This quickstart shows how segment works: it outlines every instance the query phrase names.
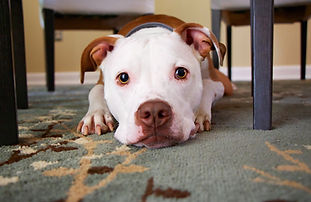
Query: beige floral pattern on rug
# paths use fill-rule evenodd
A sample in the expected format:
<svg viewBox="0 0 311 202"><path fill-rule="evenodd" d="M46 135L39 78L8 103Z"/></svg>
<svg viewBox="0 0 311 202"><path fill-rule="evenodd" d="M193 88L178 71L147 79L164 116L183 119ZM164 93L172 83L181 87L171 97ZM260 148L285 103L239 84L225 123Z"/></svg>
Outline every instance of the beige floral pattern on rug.
<svg viewBox="0 0 311 202"><path fill-rule="evenodd" d="M113 140L102 140L104 139L95 140L92 138L75 132L73 128L67 126L65 122L71 122L74 115L75 117L75 111L71 110L64 110L60 108L58 109L50 110L48 114L35 117L34 125L28 126L19 126L19 130L31 131L35 134L28 133L22 136L21 141L22 143L13 148L11 157L7 160L0 163L1 166L18 162L22 160L30 158L39 153L50 150L53 152L60 152L76 150L86 150L87 152L80 157L79 168L61 167L45 170L50 166L57 165L59 161L47 161L43 160L31 162L30 166L35 170L43 170L42 173L44 176L57 177L61 177L71 175L73 176L72 184L67 192L67 197L64 201L79 201L89 194L105 186L113 181L120 174L140 173L149 169L132 163L137 157L146 151L146 149L141 149L133 152L130 148L124 145L117 147L113 150L105 153L95 154L94 150L99 146L105 145L113 143ZM94 167L90 161L103 158L114 155L122 157L123 162L119 163L113 167L101 166ZM103 178L95 185L89 186L85 182L88 176L94 174L108 174L100 176ZM0 176L0 186L5 186L19 181L19 177L10 177ZM64 134L69 134L74 134L74 137L70 139L64 139ZM49 139L49 144L41 143L44 139ZM78 145L76 146L66 146L69 143ZM44 126L39 125L44 123ZM54 118L58 117L56 121Z"/></svg>
<svg viewBox="0 0 311 202"><path fill-rule="evenodd" d="M43 174L47 176L51 176L60 177L68 175L73 175L74 179L70 188L68 192L66 201L70 202L73 201L78 201L82 199L87 195L91 193L100 188L104 187L111 182L116 178L118 174L124 173L128 173L143 172L149 169L139 165L132 164L132 161L138 157L138 156L146 151L146 149L141 149L135 152L131 152L129 147L125 146L125 145L118 147L113 151L105 154L101 154L100 157L102 156L115 155L124 156L125 160L121 163L117 164L114 168L102 167L92 168L91 160L99 156L94 154L94 149L100 144L108 144L112 142L111 140L94 140L91 138L82 135L78 133L74 133L76 137L80 138L73 142L80 144L88 151L85 155L81 157L80 162L80 167L76 169L70 168L66 168L62 167L55 169L45 171ZM89 174L94 172L110 173L99 182L95 185L91 186L86 185L85 181Z"/></svg>
<svg viewBox="0 0 311 202"><path fill-rule="evenodd" d="M290 155L294 154L298 155L303 153L299 150L287 150L283 151L279 149L274 145L266 141L265 143L268 148L273 152L280 156L290 164L284 165L278 165L275 169L280 172L284 171L291 172L303 172L309 174L311 174L311 170L307 165L306 163L302 162L295 158ZM253 182L264 183L272 184L274 185L285 186L293 188L302 190L310 194L311 194L311 188L304 185L296 181L293 181L281 178L273 175L269 173L254 167L246 165L242 166L245 170L249 170L254 172L258 174L259 176L253 179Z"/></svg>

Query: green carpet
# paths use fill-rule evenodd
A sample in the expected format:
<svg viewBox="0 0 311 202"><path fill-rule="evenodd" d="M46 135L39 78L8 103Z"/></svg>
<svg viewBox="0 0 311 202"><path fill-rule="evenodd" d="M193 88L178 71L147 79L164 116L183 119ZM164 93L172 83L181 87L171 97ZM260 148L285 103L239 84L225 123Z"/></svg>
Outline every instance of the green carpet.
<svg viewBox="0 0 311 202"><path fill-rule="evenodd" d="M30 87L29 92L30 109L18 111L20 144L0 147L0 201L149 201L261 201L311 201L311 81L274 81L273 108L273 131L252 131L252 100L250 90L250 83L237 83L238 89L233 97L225 97L214 106L213 113L212 130L198 135L193 139L183 144L167 148L152 150L122 145L113 138L113 134L83 136L75 132L75 127L86 112L88 106L87 95L91 86L57 86L56 93L47 93L43 87Z"/></svg>

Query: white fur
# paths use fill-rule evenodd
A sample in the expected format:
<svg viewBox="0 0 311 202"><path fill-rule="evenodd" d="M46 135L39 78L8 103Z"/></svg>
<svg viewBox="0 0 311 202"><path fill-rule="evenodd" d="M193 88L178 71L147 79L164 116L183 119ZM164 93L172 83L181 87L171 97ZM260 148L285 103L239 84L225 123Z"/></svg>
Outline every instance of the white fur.
<svg viewBox="0 0 311 202"><path fill-rule="evenodd" d="M100 84L94 86L90 92L89 95L89 108L87 113L83 118L82 120L84 124L81 131L83 134L86 126L88 126L88 128L91 128L92 120L92 118L94 122L93 128L97 125L102 126L100 127L106 126L105 123L114 121L111 115L105 100L104 97L104 86Z"/></svg>
<svg viewBox="0 0 311 202"><path fill-rule="evenodd" d="M89 111L84 119L84 126L91 124L89 120L91 116L104 115L110 120L110 112L120 124L115 133L115 138L125 144L131 144L136 142L142 134L142 129L135 124L135 113L140 105L148 100L159 99L165 101L171 106L173 113L173 123L171 129L176 136L182 134L182 141L189 139L190 132L195 129L195 125L196 115L198 115L197 122L202 125L205 120L211 120L211 114L210 109L215 99L223 95L224 90L222 84L213 81L209 79L202 80L201 69L201 62L196 51L185 43L177 33L161 28L150 28L141 30L126 38L119 38L116 43L113 51L108 53L100 66L104 74L104 88L100 85L96 85L90 93L89 99L90 103ZM175 69L180 66L187 68L191 76L186 80L176 80L174 77ZM124 86L117 85L116 78L120 72L128 72L130 79L130 83Z"/></svg>

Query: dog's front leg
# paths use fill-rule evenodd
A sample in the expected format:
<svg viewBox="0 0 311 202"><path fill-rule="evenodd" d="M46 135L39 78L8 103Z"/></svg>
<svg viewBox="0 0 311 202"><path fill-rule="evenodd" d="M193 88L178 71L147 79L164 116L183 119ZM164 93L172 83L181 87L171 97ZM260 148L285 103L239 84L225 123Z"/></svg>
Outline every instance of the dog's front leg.
<svg viewBox="0 0 311 202"><path fill-rule="evenodd" d="M109 131L113 131L114 125L114 121L106 103L106 101L104 97L104 85L100 84L97 84L97 85L93 87L89 94L89 108L87 113L83 118L78 125L77 130L78 132L82 132L85 135L92 133L96 133L100 135L100 134L105 133Z"/></svg>
<svg viewBox="0 0 311 202"><path fill-rule="evenodd" d="M217 100L223 96L224 92L224 87L222 83L218 81L214 81L210 79L203 79L203 92L199 108L196 115L196 124L199 124L199 132L205 131L209 131L211 128L211 112L212 104Z"/></svg>

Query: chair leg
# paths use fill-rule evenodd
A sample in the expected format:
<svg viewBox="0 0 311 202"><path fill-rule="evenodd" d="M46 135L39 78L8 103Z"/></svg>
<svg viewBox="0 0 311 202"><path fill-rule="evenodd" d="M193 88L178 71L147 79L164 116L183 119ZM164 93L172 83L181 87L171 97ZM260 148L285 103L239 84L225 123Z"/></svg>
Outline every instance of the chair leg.
<svg viewBox="0 0 311 202"><path fill-rule="evenodd" d="M54 91L55 89L55 73L54 60L55 62L54 49L54 11L49 9L43 9L44 21L45 42L46 65L46 82L48 91Z"/></svg>
<svg viewBox="0 0 311 202"><path fill-rule="evenodd" d="M232 26L228 25L227 28L227 55L228 71L228 77L231 81L232 79L232 62L231 64L232 60Z"/></svg>
<svg viewBox="0 0 311 202"><path fill-rule="evenodd" d="M23 14L22 5L22 1L20 0L13 0L15 1L11 1L11 8L12 31L13 43L14 65L15 75L16 81L15 79L16 89L17 107L20 109L27 109L28 107L28 99L27 86L26 69L25 54L24 31Z"/></svg>
<svg viewBox="0 0 311 202"><path fill-rule="evenodd" d="M301 80L305 80L306 78L306 56L307 34L307 20L303 21L301 21Z"/></svg>
<svg viewBox="0 0 311 202"><path fill-rule="evenodd" d="M212 30L215 35L219 41L220 38L220 31L221 15L221 10L214 10L213 8L212 13ZM213 63L215 68L219 69L219 65L217 53L214 51L212 56L213 60Z"/></svg>
<svg viewBox="0 0 311 202"><path fill-rule="evenodd" d="M116 28L113 29L113 34L118 34L119 30Z"/></svg>
<svg viewBox="0 0 311 202"><path fill-rule="evenodd" d="M254 84L253 89L254 96L253 99L253 128L255 129L268 130L272 128L272 77L273 55L273 19L274 15L273 8L273 0L251 0L251 29L252 51L252 60Z"/></svg>
<svg viewBox="0 0 311 202"><path fill-rule="evenodd" d="M12 59L11 34L10 15L10 11L9 2L13 2L6 0L4 1L0 1L0 49L0 112L0 145L14 144L18 143L18 133L17 118L15 98L13 67Z"/></svg>

